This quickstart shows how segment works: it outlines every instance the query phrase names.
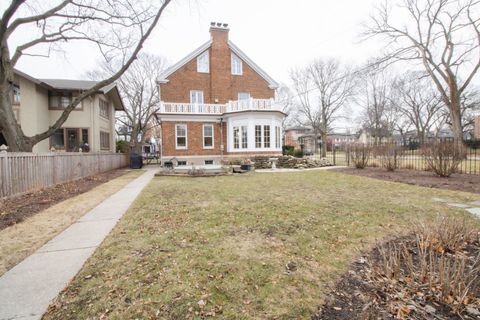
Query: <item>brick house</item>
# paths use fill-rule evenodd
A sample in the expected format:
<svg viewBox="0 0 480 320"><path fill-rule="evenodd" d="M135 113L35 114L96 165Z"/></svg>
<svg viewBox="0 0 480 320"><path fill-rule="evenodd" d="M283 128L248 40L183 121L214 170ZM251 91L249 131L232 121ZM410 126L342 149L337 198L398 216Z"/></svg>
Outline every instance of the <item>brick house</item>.
<svg viewBox="0 0 480 320"><path fill-rule="evenodd" d="M157 117L161 125L161 141L162 163L176 158L179 165L194 164L199 165L220 164L222 160L237 158L246 158L258 155L280 155L282 151L282 122L286 116L275 102L275 89L279 86L276 82L228 39L228 24L212 23L210 29L211 39L164 72L158 80L161 104Z"/></svg>

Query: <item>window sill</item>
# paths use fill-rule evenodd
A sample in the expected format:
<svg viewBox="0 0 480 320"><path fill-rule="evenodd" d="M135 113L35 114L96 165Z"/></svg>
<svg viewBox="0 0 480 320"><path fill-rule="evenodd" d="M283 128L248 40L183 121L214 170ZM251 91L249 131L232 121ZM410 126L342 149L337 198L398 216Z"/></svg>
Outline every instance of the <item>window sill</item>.
<svg viewBox="0 0 480 320"><path fill-rule="evenodd" d="M188 150L188 148L186 147L176 147L176 150Z"/></svg>
<svg viewBox="0 0 480 320"><path fill-rule="evenodd" d="M214 146L208 147L209 146L205 147L204 145L203 149L210 150L214 149Z"/></svg>

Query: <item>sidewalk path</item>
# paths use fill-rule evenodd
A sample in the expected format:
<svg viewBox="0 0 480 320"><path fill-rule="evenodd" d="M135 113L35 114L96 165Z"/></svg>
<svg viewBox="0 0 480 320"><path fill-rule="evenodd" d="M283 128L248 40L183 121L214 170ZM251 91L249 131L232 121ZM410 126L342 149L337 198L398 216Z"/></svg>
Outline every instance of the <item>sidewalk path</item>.
<svg viewBox="0 0 480 320"><path fill-rule="evenodd" d="M142 190L150 181L156 172L155 168L148 168L145 173L105 200L56 237L51 240L33 254L0 277L0 320L25 319L31 320L40 319L52 300L62 291L79 271L83 265L113 228Z"/></svg>

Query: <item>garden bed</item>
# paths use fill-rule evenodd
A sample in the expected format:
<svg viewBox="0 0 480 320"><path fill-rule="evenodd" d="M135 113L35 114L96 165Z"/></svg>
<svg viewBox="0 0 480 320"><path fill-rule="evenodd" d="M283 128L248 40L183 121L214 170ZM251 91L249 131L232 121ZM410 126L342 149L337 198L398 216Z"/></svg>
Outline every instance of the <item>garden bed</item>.
<svg viewBox="0 0 480 320"><path fill-rule="evenodd" d="M379 167L377 168L368 167L364 169L346 168L333 169L336 171L349 174L368 177L383 180L404 183L426 187L445 189L462 191L476 193L480 193L480 175L458 174L454 174L447 178L437 176L432 172L426 171L401 169L391 172Z"/></svg>
<svg viewBox="0 0 480 320"><path fill-rule="evenodd" d="M426 319L480 319L480 279L478 274L480 269L480 259L479 255L480 246L478 230L467 226L464 220L444 218L432 226L423 226L408 236L400 237L379 245L353 263L327 296L323 305L312 319Z"/></svg>
<svg viewBox="0 0 480 320"><path fill-rule="evenodd" d="M0 230L20 222L29 217L60 202L86 192L99 185L126 174L129 171L125 169L118 169L106 172L74 181L57 185L14 197L0 200Z"/></svg>

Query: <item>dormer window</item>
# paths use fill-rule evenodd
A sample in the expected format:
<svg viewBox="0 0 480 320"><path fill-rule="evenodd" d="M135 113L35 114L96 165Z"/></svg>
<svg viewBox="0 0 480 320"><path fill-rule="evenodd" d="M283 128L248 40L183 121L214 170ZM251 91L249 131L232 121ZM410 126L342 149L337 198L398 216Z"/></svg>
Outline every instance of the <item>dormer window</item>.
<svg viewBox="0 0 480 320"><path fill-rule="evenodd" d="M241 75L243 74L242 61L239 57L232 53L231 56L231 67L232 75Z"/></svg>
<svg viewBox="0 0 480 320"><path fill-rule="evenodd" d="M209 73L209 51L207 50L199 56L197 58L197 72L202 73Z"/></svg>

